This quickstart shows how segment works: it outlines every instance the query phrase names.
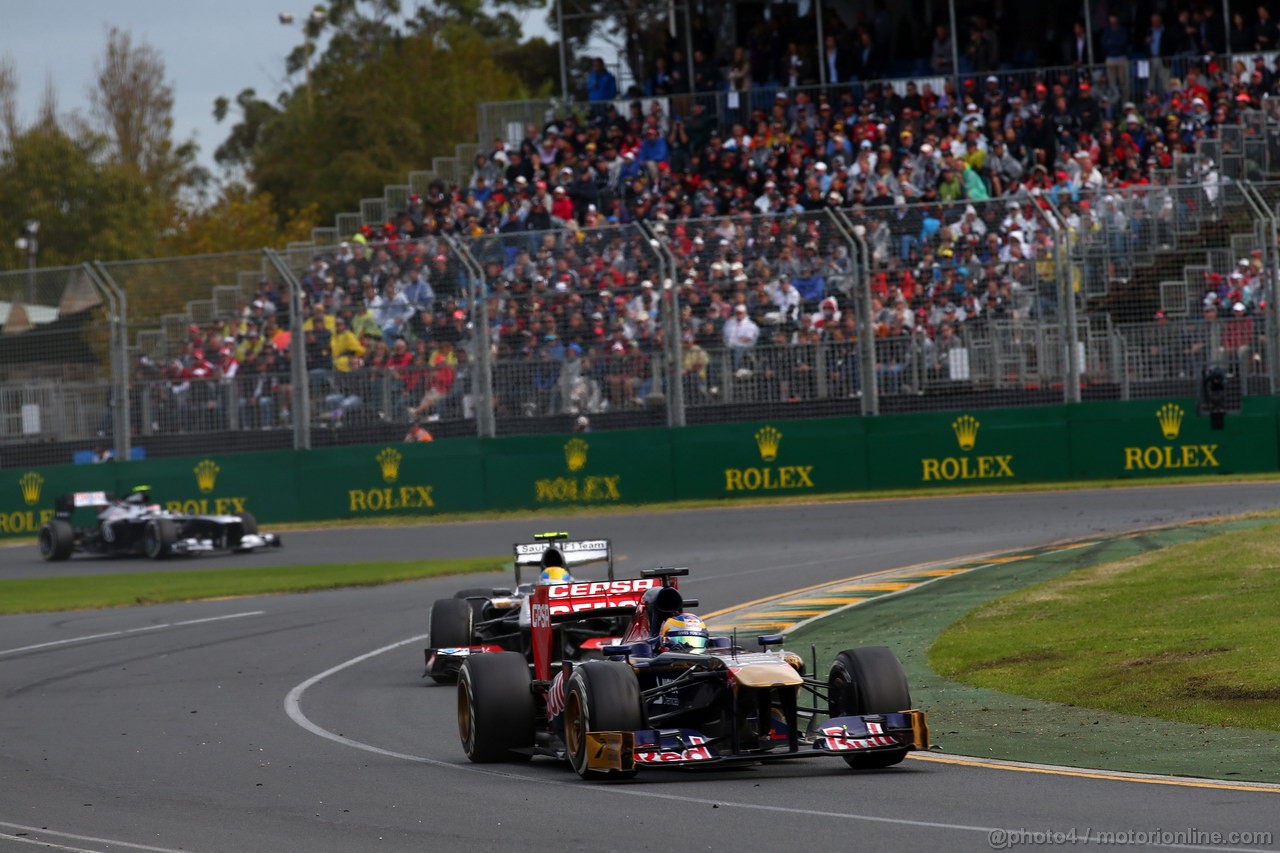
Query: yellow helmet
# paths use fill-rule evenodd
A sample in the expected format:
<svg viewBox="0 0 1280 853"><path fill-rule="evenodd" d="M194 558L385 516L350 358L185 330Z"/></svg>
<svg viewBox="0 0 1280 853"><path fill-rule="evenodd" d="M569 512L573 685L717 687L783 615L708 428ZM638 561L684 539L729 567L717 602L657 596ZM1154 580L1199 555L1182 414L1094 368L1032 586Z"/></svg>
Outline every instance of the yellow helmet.
<svg viewBox="0 0 1280 853"><path fill-rule="evenodd" d="M574 580L568 570L560 566L551 566L544 569L541 573L539 580L539 585L561 584L572 583Z"/></svg>

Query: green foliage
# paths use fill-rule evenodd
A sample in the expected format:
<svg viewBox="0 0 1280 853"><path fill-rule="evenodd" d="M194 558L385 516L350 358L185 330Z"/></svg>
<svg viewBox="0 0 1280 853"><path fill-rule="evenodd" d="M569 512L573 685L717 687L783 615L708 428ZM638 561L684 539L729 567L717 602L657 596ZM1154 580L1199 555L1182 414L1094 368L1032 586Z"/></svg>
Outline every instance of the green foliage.
<svg viewBox="0 0 1280 853"><path fill-rule="evenodd" d="M505 0L496 9L481 0L454 0L417 6L411 18L401 20L402 4L394 0L333 0L324 9L322 24L310 17L304 29L304 40L286 61L289 73L305 72L304 79L272 103L251 90L242 91L233 104L224 97L215 104L214 115L221 121L234 112L238 118L215 156L220 165L241 172L257 192L271 194L283 223L286 211L315 207L320 222L330 221L335 213L357 209L359 199L380 194L385 185L404 182L409 172L431 168L432 158L454 155L457 144L476 141L476 104L487 101L515 99L549 91L558 72L557 48L540 39L521 44L520 22L507 8L543 6L546 0ZM328 38L323 54L317 55L316 45Z"/></svg>
<svg viewBox="0 0 1280 853"><path fill-rule="evenodd" d="M47 121L18 132L7 151L0 154L0 234L17 235L26 219L41 222L39 261L42 266L70 264L95 258L113 259L147 257L154 251L170 200L158 193L139 169L110 157L111 142L104 136L85 129L73 135L54 122ZM0 266L17 269L26 264L10 240L0 240Z"/></svg>
<svg viewBox="0 0 1280 853"><path fill-rule="evenodd" d="M1240 532L1092 568L1001 598L975 611L942 635L930 650L930 663L938 673L965 683L1019 695L1168 720L1280 730L1280 661L1274 651L1280 616L1270 604L1280 593L1280 575L1274 569L1280 549L1276 544L1276 525Z"/></svg>

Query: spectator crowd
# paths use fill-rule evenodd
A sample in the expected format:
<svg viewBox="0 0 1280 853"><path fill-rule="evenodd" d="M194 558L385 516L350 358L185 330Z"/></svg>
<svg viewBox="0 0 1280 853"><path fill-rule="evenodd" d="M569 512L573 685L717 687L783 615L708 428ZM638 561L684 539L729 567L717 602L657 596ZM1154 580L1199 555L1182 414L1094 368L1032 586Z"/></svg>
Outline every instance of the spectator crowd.
<svg viewBox="0 0 1280 853"><path fill-rule="evenodd" d="M764 102L689 95L674 78L686 59L677 54L662 62L647 98L617 100L617 83L599 61L591 73L592 105L526 127L520 139L493 139L461 185L433 184L381 227L365 226L340 244L310 257L300 272L302 316L293 318L276 285L264 280L232 319L191 329L179 352L161 363L140 359L135 372L153 429L274 428L290 424L290 344L301 334L314 419L337 427L355 418L403 424L473 416L479 384L473 368L486 345L492 357L492 393L499 418L641 409L662 400L668 360L675 360L690 405L737 399L802 400L859 395L859 340L871 334L882 392L921 391L925 382L969 377L964 344L1006 322L1054 319L1058 309L1053 266L1063 230L1113 256L1168 246L1182 215L1217 202L1225 181L1220 160L1200 154L1205 140L1241 146L1277 81L1271 53L1244 61L1199 60L1139 95L1126 93L1130 68L1062 69L955 79L780 88ZM1200 301L1250 325L1261 308L1262 260L1253 255L1206 278ZM869 317L852 287L855 271L845 228L869 247L873 292ZM719 84L750 94L752 55L742 50ZM473 293L451 240L462 239L483 267L483 279ZM1100 40L1107 59L1125 60L1141 46L1128 35L1123 45ZM1119 305L1116 320L1152 322L1152 306ZM696 55L695 67L714 77L715 67ZM1101 261L1082 275L1111 275ZM835 79L860 76L843 67Z"/></svg>

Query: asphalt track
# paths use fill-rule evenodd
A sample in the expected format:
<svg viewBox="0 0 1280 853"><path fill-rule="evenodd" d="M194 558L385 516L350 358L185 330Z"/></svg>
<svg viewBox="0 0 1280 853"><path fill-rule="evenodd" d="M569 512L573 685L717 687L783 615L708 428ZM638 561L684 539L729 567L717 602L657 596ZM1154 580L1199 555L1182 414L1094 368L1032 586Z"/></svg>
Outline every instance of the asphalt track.
<svg viewBox="0 0 1280 853"><path fill-rule="evenodd" d="M736 850L776 852L796 849L988 850L994 830L998 846L1028 847L1059 832L1062 845L1100 846L1099 833L1129 831L1176 849L1276 849L1280 833L1280 793L1237 786L1168 785L917 760L881 772L853 773L838 761L812 761L697 774L656 771L620 785L587 785L550 760L506 768L469 765L457 745L452 688L424 686L418 677L429 601L501 576L492 575L310 594L0 618L0 849L167 850ZM535 530L554 528L614 539L621 574L653 565L690 565L694 574L683 587L709 611L795 588L903 565L1273 507L1280 487L1253 483L708 510L291 533L283 551L170 564L195 568L497 554ZM31 549L0 549L0 577L27 576L45 571ZM75 571L148 571L146 562L74 561ZM1207 833L1272 832L1271 839L1215 843Z"/></svg>

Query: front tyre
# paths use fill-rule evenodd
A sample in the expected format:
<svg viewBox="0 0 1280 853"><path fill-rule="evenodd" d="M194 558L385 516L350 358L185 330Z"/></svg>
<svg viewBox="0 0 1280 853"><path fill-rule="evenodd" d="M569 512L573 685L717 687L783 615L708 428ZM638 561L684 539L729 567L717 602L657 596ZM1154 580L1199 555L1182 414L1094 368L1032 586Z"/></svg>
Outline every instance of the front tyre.
<svg viewBox="0 0 1280 853"><path fill-rule="evenodd" d="M523 655L513 652L476 654L465 661L458 675L457 714L460 739L465 753L470 761L480 763L529 761L532 753L513 751L520 749L531 749L535 742L535 702L531 687L532 676Z"/></svg>
<svg viewBox="0 0 1280 853"><path fill-rule="evenodd" d="M576 667L569 679L564 713L565 743L571 766L580 777L587 780L620 780L635 777L637 770L611 771L588 769L587 735L591 732L608 731L635 731L644 727L644 716L638 681L629 664L613 661L590 661Z"/></svg>
<svg viewBox="0 0 1280 853"><path fill-rule="evenodd" d="M908 684L902 665L894 653L885 646L844 650L838 654L830 669L828 679L830 716L896 713L912 708ZM856 769L876 769L899 764L905 757L909 749L904 748L894 750L843 755L844 759L849 766Z"/></svg>
<svg viewBox="0 0 1280 853"><path fill-rule="evenodd" d="M74 531L70 522L64 519L56 518L51 520L41 527L38 538L40 552L43 559L52 562L66 560L71 556L74 544Z"/></svg>
<svg viewBox="0 0 1280 853"><path fill-rule="evenodd" d="M143 549L146 556L154 560L164 559L170 556L177 538L176 524L170 519L164 518L150 519L144 527L143 538Z"/></svg>
<svg viewBox="0 0 1280 853"><path fill-rule="evenodd" d="M429 647L437 649L472 646L473 628L473 611L468 601L461 599L438 599L432 604L429 638ZM435 683L452 683L456 678L451 674L431 675Z"/></svg>

